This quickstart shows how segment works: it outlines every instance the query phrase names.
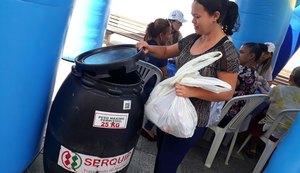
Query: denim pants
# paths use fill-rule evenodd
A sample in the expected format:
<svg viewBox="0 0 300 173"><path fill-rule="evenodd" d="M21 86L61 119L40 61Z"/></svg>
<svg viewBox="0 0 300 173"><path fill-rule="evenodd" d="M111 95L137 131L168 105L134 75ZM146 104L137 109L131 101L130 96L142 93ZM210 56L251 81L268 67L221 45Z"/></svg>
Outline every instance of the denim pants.
<svg viewBox="0 0 300 173"><path fill-rule="evenodd" d="M177 168L180 164L182 161L184 157L192 146L197 143L204 133L207 128L205 127L197 127L192 137L190 138L179 138L164 132L159 129L157 129L157 147L158 149L155 163L155 167L154 172L157 173L176 173Z"/></svg>

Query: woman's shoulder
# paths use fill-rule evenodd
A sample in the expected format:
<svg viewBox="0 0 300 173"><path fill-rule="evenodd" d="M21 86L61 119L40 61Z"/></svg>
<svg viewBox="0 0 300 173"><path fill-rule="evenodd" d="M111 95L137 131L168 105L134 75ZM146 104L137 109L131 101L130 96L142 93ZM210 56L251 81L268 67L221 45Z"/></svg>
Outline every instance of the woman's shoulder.
<svg viewBox="0 0 300 173"><path fill-rule="evenodd" d="M187 45L192 45L200 36L198 34L194 33L192 34L191 34L185 37L180 40L179 39L178 46L179 44L179 49L181 50Z"/></svg>
<svg viewBox="0 0 300 173"><path fill-rule="evenodd" d="M188 35L181 39L181 41L188 41L195 40L201 36L195 33L191 33L193 34Z"/></svg>
<svg viewBox="0 0 300 173"><path fill-rule="evenodd" d="M228 40L226 40L222 45L223 53L225 53L226 57L230 57L232 58L239 59L239 53L237 49L235 47L232 41Z"/></svg>
<svg viewBox="0 0 300 173"><path fill-rule="evenodd" d="M223 55L221 59L220 60L220 65L221 71L228 71L238 73L239 71L240 60L239 59L239 54L232 42L228 39L224 39L224 40L220 46L218 46L217 50L222 52Z"/></svg>
<svg viewBox="0 0 300 173"><path fill-rule="evenodd" d="M238 53L238 52L233 43L230 39L228 39L224 41L222 45L224 47L226 48L224 49L231 49Z"/></svg>

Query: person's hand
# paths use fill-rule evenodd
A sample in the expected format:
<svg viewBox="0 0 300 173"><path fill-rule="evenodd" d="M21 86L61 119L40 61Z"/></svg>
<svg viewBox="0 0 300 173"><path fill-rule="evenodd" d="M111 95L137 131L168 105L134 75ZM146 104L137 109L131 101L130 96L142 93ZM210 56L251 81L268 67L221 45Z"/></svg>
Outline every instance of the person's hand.
<svg viewBox="0 0 300 173"><path fill-rule="evenodd" d="M193 95L192 96L192 91L193 87L186 86L178 83L176 83L175 88L176 94L177 96L186 97L192 97Z"/></svg>
<svg viewBox="0 0 300 173"><path fill-rule="evenodd" d="M136 45L136 47L138 50L143 49L145 54L146 54L150 51L148 50L149 44L147 42L143 41L139 41Z"/></svg>

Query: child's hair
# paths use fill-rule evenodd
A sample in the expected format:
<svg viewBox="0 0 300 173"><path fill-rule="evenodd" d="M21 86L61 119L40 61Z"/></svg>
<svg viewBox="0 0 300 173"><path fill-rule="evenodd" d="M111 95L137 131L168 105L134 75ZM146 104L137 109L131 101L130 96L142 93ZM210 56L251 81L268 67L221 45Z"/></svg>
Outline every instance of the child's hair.
<svg viewBox="0 0 300 173"><path fill-rule="evenodd" d="M299 88L300 86L300 66L296 67L295 67L292 72L291 75L293 81Z"/></svg>
<svg viewBox="0 0 300 173"><path fill-rule="evenodd" d="M256 63L259 59L262 53L262 50L261 50L259 45L256 43L252 42L248 42L242 45L245 46L249 48L249 52L254 54L255 56L255 61Z"/></svg>
<svg viewBox="0 0 300 173"><path fill-rule="evenodd" d="M167 19L157 18L159 19L157 19L153 22L149 23L147 27L145 36L144 37L144 41L148 41L155 38L159 36L159 34L164 33L162 34L166 34L166 33L171 26L171 25Z"/></svg>
<svg viewBox="0 0 300 173"><path fill-rule="evenodd" d="M259 64L260 65L262 66L260 73L260 75L261 75L263 76L267 71L271 65L272 63L272 57L268 59L267 59ZM268 46L263 43L258 43L262 52L268 52Z"/></svg>

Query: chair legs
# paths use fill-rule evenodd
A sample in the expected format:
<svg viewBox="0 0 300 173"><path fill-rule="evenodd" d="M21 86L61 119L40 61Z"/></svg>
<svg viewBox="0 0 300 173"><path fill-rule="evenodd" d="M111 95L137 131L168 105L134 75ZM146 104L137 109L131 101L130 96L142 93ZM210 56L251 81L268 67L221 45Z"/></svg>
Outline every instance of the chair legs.
<svg viewBox="0 0 300 173"><path fill-rule="evenodd" d="M241 146L237 152L238 153L242 152L241 151L250 139L252 136L253 135L249 134Z"/></svg>
<svg viewBox="0 0 300 173"><path fill-rule="evenodd" d="M213 161L219 148L222 141L224 137L225 133L218 131L220 132L215 132L215 136L212 144L207 157L205 162L205 166L209 168L210 168Z"/></svg>
<svg viewBox="0 0 300 173"><path fill-rule="evenodd" d="M260 173L262 170L265 164L273 152L277 145L277 142L274 143L274 142L268 139L266 139L266 144L264 150L257 163L253 171L253 173ZM238 153L242 152L241 151L253 135L249 134L237 152ZM263 141L265 141L264 139ZM228 159L228 156L227 157ZM227 162L227 159L226 160Z"/></svg>
<svg viewBox="0 0 300 173"><path fill-rule="evenodd" d="M264 150L257 163L253 171L253 173L260 173L265 165L267 161L273 152L277 145L277 143L272 142L274 141L268 140L267 141L267 142L265 146Z"/></svg>
<svg viewBox="0 0 300 173"><path fill-rule="evenodd" d="M233 139L232 139L230 147L225 161L225 164L228 165L229 159L231 155L233 149L237 138L238 132L239 134L239 129L237 129L234 134Z"/></svg>

